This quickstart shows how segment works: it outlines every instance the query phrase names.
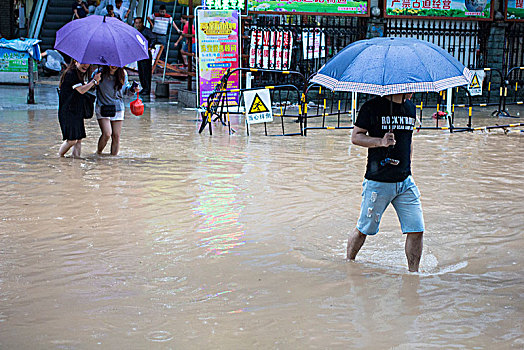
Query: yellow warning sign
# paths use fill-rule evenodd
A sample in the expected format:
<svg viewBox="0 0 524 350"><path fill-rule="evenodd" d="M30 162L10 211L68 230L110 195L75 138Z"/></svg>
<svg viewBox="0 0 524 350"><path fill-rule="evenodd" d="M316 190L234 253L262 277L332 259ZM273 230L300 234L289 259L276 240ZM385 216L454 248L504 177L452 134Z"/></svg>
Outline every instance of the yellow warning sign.
<svg viewBox="0 0 524 350"><path fill-rule="evenodd" d="M244 92L244 102L246 122L247 124L266 123L273 122L271 98L270 94L269 89L257 89L255 90L249 90Z"/></svg>
<svg viewBox="0 0 524 350"><path fill-rule="evenodd" d="M481 88L477 74L474 74L474 75L469 87L470 89L473 88Z"/></svg>
<svg viewBox="0 0 524 350"><path fill-rule="evenodd" d="M483 70L478 69L476 70L472 70L471 73L473 73L473 78L471 78L471 82L468 85L468 90L471 96L478 96L482 95L482 84L484 81L485 76L486 78L486 72Z"/></svg>
<svg viewBox="0 0 524 350"><path fill-rule="evenodd" d="M249 110L249 114L262 113L268 112L269 110L263 102L259 95L257 93L254 98L250 108Z"/></svg>

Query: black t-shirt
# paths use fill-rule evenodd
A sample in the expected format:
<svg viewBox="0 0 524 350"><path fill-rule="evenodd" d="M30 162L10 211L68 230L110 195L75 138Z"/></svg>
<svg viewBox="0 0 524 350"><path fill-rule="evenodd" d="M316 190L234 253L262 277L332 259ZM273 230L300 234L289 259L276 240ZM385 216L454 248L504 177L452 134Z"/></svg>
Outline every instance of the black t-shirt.
<svg viewBox="0 0 524 350"><path fill-rule="evenodd" d="M148 42L148 46L149 48L153 48L155 43L156 37L154 33L148 28L144 26L140 32Z"/></svg>
<svg viewBox="0 0 524 350"><path fill-rule="evenodd" d="M67 113L82 116L83 112L83 101L82 96L79 92L75 90L76 86L83 85L83 81L79 78L76 70L71 70L66 72L63 80L60 86L59 105L59 113Z"/></svg>
<svg viewBox="0 0 524 350"><path fill-rule="evenodd" d="M391 129L395 136L396 146L384 147L368 148L368 157L365 178L370 180L384 182L400 182L406 179L411 173L411 161L410 159L412 136L416 118L416 109L414 105L410 100L406 100L403 104L395 103L384 97L377 97L363 104L358 115L355 125L368 131L368 136L381 138ZM381 165L381 162L388 157L400 161L398 165L393 165L389 164Z"/></svg>
<svg viewBox="0 0 524 350"><path fill-rule="evenodd" d="M86 5L87 8L86 2L85 4L84 0L82 3L78 3L76 0L72 5L73 14L76 8L79 18L83 18L87 16L87 14L83 6L81 5Z"/></svg>

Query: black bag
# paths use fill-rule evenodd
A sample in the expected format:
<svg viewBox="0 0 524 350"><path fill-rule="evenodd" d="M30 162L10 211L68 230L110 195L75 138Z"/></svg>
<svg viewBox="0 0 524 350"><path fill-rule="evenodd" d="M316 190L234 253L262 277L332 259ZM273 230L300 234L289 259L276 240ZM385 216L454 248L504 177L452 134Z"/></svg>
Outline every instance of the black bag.
<svg viewBox="0 0 524 350"><path fill-rule="evenodd" d="M100 109L100 113L102 117L106 117L111 118L115 116L116 114L116 106L114 105L102 105Z"/></svg>
<svg viewBox="0 0 524 350"><path fill-rule="evenodd" d="M96 97L95 95L88 92L87 92L82 95L84 97L84 101L83 105L84 109L84 119L88 119L92 118L94 111L94 105Z"/></svg>
<svg viewBox="0 0 524 350"><path fill-rule="evenodd" d="M93 117L94 111L94 104L96 99L95 95L88 92L83 94L79 94L81 97L83 117L85 119L89 119ZM71 104L74 92L72 93L64 103L64 107L68 110L76 110ZM61 100L63 97L60 88L57 88L57 92L59 96L59 105L61 104Z"/></svg>

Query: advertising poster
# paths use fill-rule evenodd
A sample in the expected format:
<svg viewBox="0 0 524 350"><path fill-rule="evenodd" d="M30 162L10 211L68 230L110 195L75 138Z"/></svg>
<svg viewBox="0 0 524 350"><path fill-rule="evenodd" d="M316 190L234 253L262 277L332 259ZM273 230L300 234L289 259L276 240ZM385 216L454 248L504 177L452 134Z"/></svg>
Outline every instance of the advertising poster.
<svg viewBox="0 0 524 350"><path fill-rule="evenodd" d="M239 53L240 49L239 40L239 15L238 11L223 10L197 10L198 22L198 31L197 35L198 53L199 106L206 106L208 97L220 81L227 69L234 69L239 67L240 59ZM235 72L228 80L227 89L240 89L239 72ZM228 93L228 105L234 105L238 104L238 93Z"/></svg>
<svg viewBox="0 0 524 350"><path fill-rule="evenodd" d="M368 0L362 1L340 0L294 0L286 1L264 0L248 0L248 12L263 12L283 14L286 13L309 14L331 14L339 16L341 15L362 16L369 16L369 4Z"/></svg>
<svg viewBox="0 0 524 350"><path fill-rule="evenodd" d="M288 70L290 69L293 40L292 32L288 31L277 30L273 31L265 29L254 29L251 31L249 55L249 68L257 68L283 70Z"/></svg>
<svg viewBox="0 0 524 350"><path fill-rule="evenodd" d="M516 21L524 21L524 0L507 0L506 3L506 18L507 20Z"/></svg>
<svg viewBox="0 0 524 350"><path fill-rule="evenodd" d="M423 17L434 17L457 19L488 20L492 19L492 13L491 8L492 4L492 0L386 0L384 4L384 8L385 17L398 17L402 18Z"/></svg>

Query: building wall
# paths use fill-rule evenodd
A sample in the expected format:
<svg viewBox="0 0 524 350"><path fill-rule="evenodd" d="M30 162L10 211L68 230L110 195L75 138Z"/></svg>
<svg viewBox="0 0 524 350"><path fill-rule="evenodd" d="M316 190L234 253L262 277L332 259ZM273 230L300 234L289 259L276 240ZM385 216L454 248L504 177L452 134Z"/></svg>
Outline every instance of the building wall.
<svg viewBox="0 0 524 350"><path fill-rule="evenodd" d="M13 19L13 0L0 0L0 33L5 37L9 39L13 36L13 28L14 24L12 23Z"/></svg>

